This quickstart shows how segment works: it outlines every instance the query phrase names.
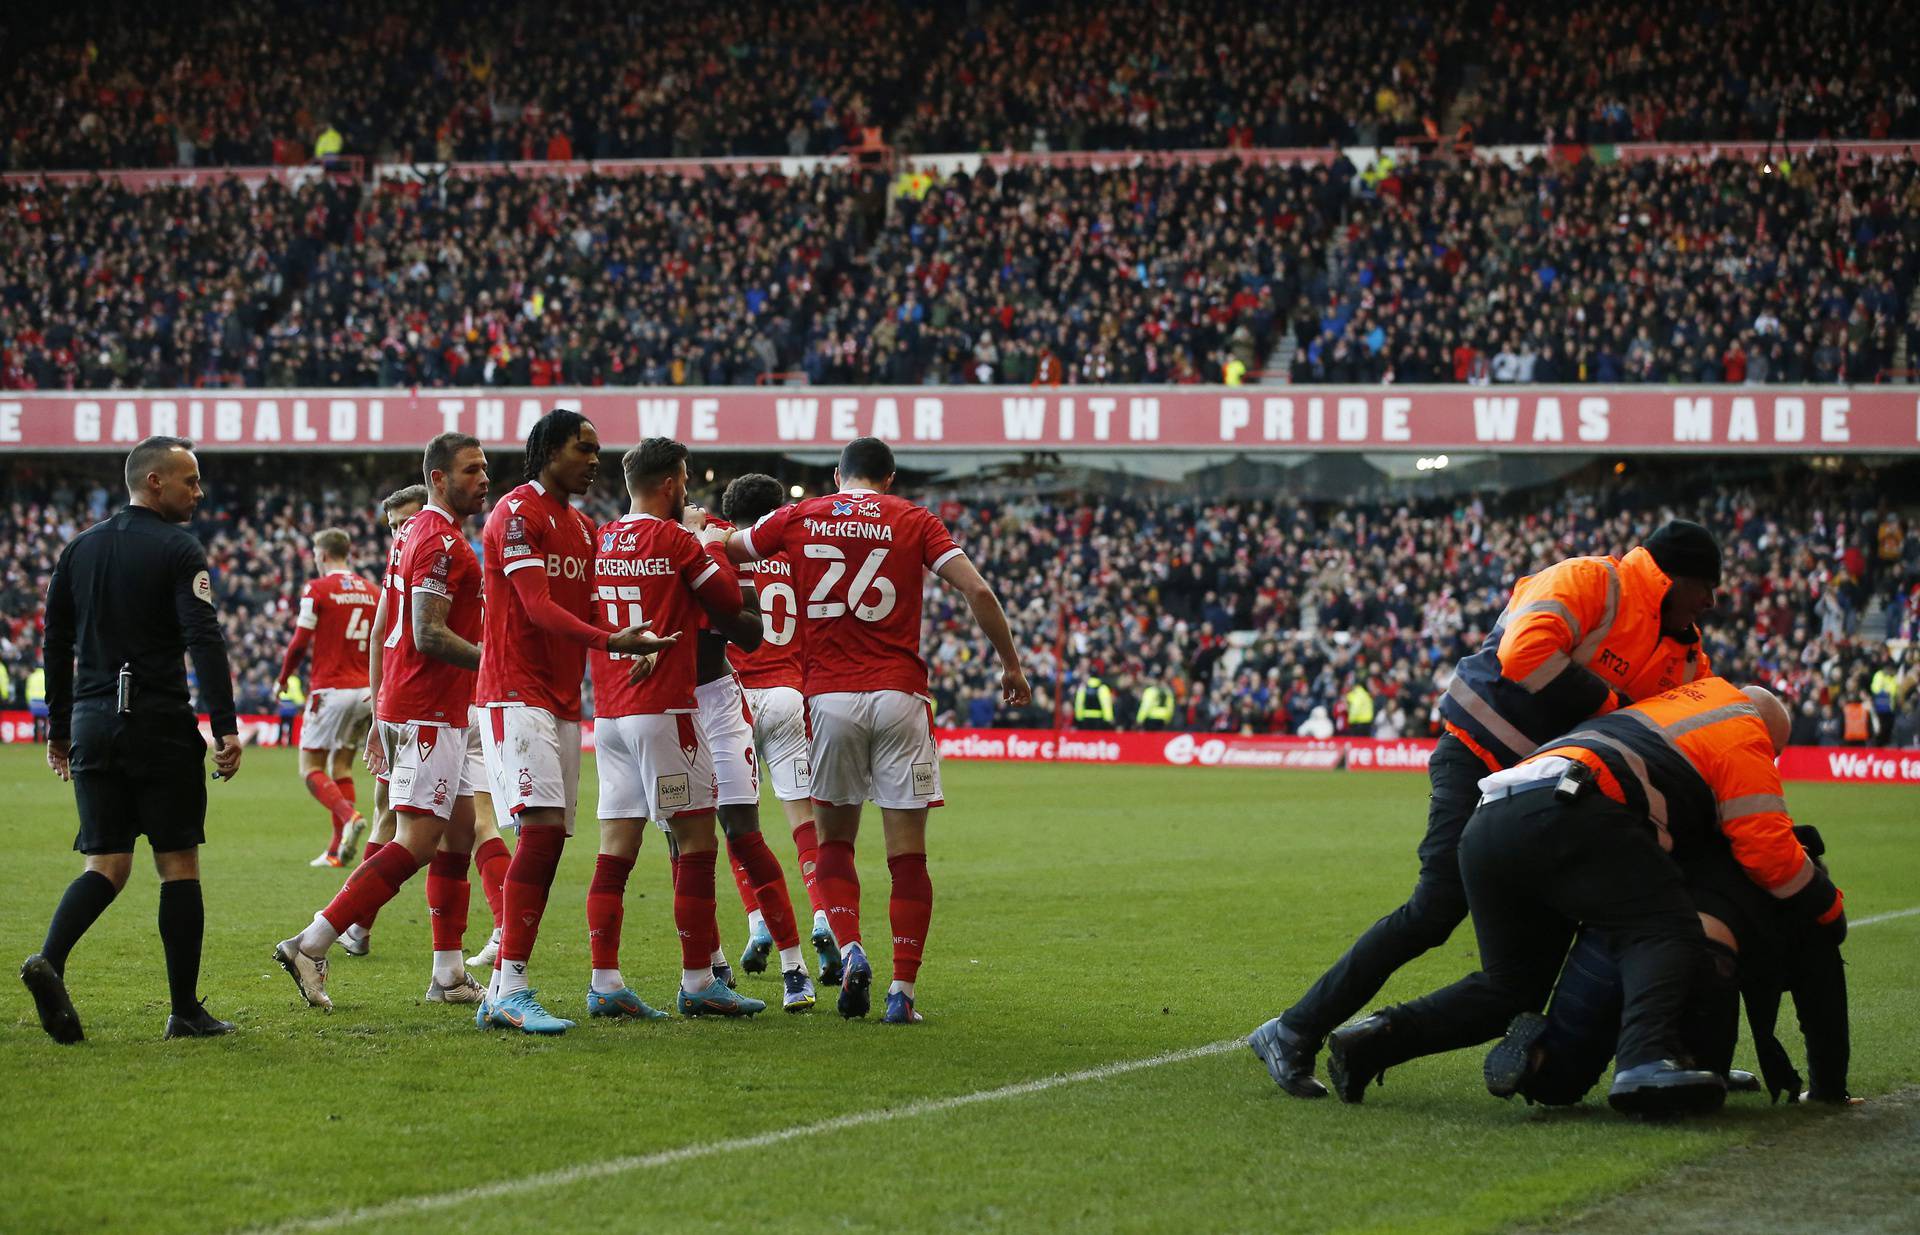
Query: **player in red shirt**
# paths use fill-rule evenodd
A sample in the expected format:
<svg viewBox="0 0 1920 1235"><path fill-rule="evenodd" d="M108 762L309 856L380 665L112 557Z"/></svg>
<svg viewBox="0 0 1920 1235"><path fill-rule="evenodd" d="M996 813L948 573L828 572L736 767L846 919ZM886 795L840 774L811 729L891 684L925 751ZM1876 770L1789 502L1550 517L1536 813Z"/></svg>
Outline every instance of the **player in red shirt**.
<svg viewBox="0 0 1920 1235"><path fill-rule="evenodd" d="M741 566L743 588L752 585L763 622L762 643L751 651L731 643L726 652L739 681L751 721L751 735L791 827L801 876L813 910L811 940L819 957L821 983L839 985L842 963L827 920L826 907L817 878L818 844L811 799L811 766L805 726L798 603L791 564L784 551ZM725 524L747 526L786 503L786 489L774 478L764 474L747 474L729 483L722 500ZM761 911L751 872L737 859L732 862L737 887L748 915L749 941L742 953L742 969L759 973L776 942Z"/></svg>
<svg viewBox="0 0 1920 1235"><path fill-rule="evenodd" d="M301 595L295 633L285 653L274 692L281 695L311 648L313 664L300 742L299 769L309 793L330 813L332 834L326 850L309 864L316 867L342 867L343 832L350 855L367 826L354 804L355 792L351 771L352 756L371 722L371 697L368 685L368 649L373 640L372 613L379 600L379 589L350 570L351 541L345 531L330 527L315 534L312 553L318 576L307 584Z"/></svg>
<svg viewBox="0 0 1920 1235"><path fill-rule="evenodd" d="M738 646L723 629L708 629L699 633L696 673L700 733L711 753L717 780L719 824L725 836L736 885L750 912L750 938L741 963L749 973L763 972L773 948L779 948L784 1007L791 1012L811 1009L817 997L801 953L797 927L782 868L759 830L760 783L755 752L754 717L728 655L729 646ZM733 525L689 504L684 519L689 528L720 541ZM750 637L744 648L757 650L764 638L753 583L742 577L743 602L753 597L744 625ZM716 936L711 957L715 974L730 988L734 981Z"/></svg>
<svg viewBox="0 0 1920 1235"><path fill-rule="evenodd" d="M817 876L845 966L838 1008L844 1017L864 1016L869 1009L872 972L861 941L854 845L865 800L881 807L892 886L890 905L894 966L884 1014L888 1023L915 1023L915 985L933 905L924 849L928 808L942 803L926 666L919 652L924 571L931 570L959 590L1001 660L1004 702L1024 706L1031 696L1002 606L937 516L888 492L896 478L892 450L883 440L860 437L844 448L835 477L840 492L781 508L726 542L735 562L759 561L783 550L789 555L802 608L803 672L815 808L820 840Z"/></svg>
<svg viewBox="0 0 1920 1235"><path fill-rule="evenodd" d="M526 970L564 842L573 830L580 757L581 688L588 648L634 654L670 648L674 641L648 635L643 622L611 634L593 625L594 526L569 500L588 492L597 473L600 445L594 425L577 411L555 410L538 419L528 436L524 483L500 499L487 519L482 542L488 603L476 695L481 711L486 769L496 803L520 837L506 874L504 901L506 920L489 994L476 1015L476 1026L561 1034L574 1023L546 1012L527 985Z"/></svg>
<svg viewBox="0 0 1920 1235"><path fill-rule="evenodd" d="M461 524L484 507L488 484L486 456L476 438L444 433L428 444L423 461L431 501L407 524L394 580L393 628L383 643L386 654L377 710L390 800L399 820L395 839L362 865L304 931L276 945L275 956L310 1005L329 1009L326 953L343 931L384 905L422 865L433 863L428 880L447 880L457 864L462 886L473 842L472 791L466 766L466 737L482 634L481 573ZM434 910L434 975L426 997L435 1002L479 1002L482 992L464 970L460 941L465 915L465 898Z"/></svg>
<svg viewBox="0 0 1920 1235"><path fill-rule="evenodd" d="M760 635L757 611L743 607L737 575L722 553L711 552L679 521L685 514L687 449L668 438L650 438L624 456L623 466L632 504L629 514L600 528L596 572L598 617L609 628L648 620L661 635L689 635L648 665L633 666L628 658L597 653L592 657L601 844L587 906L593 972L588 1004L592 1015L659 1016L628 989L617 965L624 890L650 818L668 833L674 856L674 916L681 940L683 967L676 1005L683 1015L750 1016L766 1008L764 1002L738 995L710 964L717 938L714 881L717 846L715 808L718 786L713 760L698 720L696 639L703 617L717 629L752 645Z"/></svg>

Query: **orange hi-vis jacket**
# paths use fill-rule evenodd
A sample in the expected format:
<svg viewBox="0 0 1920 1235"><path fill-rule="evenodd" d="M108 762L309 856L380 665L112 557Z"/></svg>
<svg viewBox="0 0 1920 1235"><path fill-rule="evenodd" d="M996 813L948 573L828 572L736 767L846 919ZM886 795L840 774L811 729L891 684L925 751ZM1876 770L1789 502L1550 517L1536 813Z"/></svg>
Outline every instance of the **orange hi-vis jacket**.
<svg viewBox="0 0 1920 1235"><path fill-rule="evenodd" d="M1767 726L1750 700L1725 679L1711 677L1665 692L1592 721L1548 745L1524 763L1559 755L1587 765L1600 792L1650 819L1664 848L1719 832L1752 882L1821 924L1831 922L1843 913L1843 896L1794 836Z"/></svg>
<svg viewBox="0 0 1920 1235"><path fill-rule="evenodd" d="M1495 770L1512 766L1538 746L1591 717L1610 713L1624 700L1638 700L1707 676L1710 670L1696 630L1686 643L1661 634L1660 607L1672 581L1643 546L1621 557L1583 557L1564 560L1518 582L1509 603L1481 648L1460 661L1440 707L1446 727Z"/></svg>

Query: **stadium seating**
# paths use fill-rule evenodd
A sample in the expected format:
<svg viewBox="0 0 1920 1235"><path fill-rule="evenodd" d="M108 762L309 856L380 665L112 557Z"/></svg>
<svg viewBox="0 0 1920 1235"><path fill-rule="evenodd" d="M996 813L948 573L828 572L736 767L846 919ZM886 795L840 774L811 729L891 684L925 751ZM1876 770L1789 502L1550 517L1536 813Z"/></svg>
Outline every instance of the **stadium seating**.
<svg viewBox="0 0 1920 1235"><path fill-rule="evenodd" d="M791 372L827 384L1195 382L1260 369L1287 330L1296 340L1295 382L1868 382L1920 352L1920 319L1913 314L1920 170L1907 158L1850 162L1818 156L1793 160L1506 166L1411 164L1356 178L1351 167L1188 161L1112 169L1024 166L953 176L888 211L862 173L650 175L608 180L498 177L391 187L364 204L342 183L127 187L99 183L32 188L0 182L0 387L746 385Z"/></svg>
<svg viewBox="0 0 1920 1235"><path fill-rule="evenodd" d="M1920 111L1908 72L1919 22L1913 3L1514 4L1477 0L1278 6L1245 0L1183 6L1142 0L1061 0L963 5L877 0L852 5L745 0L723 6L596 0L311 4L186 0L158 9L118 0L22 16L9 29L10 88L0 100L0 169L246 165L308 160L332 132L346 155L424 162L831 153L875 126L899 149L929 151L1391 144L1467 120L1484 142L1920 136Z"/></svg>
<svg viewBox="0 0 1920 1235"><path fill-rule="evenodd" d="M1132 728L1137 691L1158 680L1177 694L1176 729L1295 733L1318 707L1343 727L1345 694L1358 679L1377 700L1377 736L1427 736L1449 666L1482 638L1516 576L1557 557L1600 548L1623 552L1651 529L1658 493L1624 484L1539 503L1538 493L1495 509L1475 500L1413 508L1377 503L1314 508L1272 501L1034 500L942 505L956 535L1001 592L1036 686L1036 706L1017 712L999 709L995 663L956 594L929 579L926 647L939 714L947 724L1051 725L1053 702L1093 671L1120 689L1119 725ZM1751 616L1709 624L1708 645L1715 667L1737 679L1773 684L1803 709L1795 741L1838 743L1841 703L1863 697L1875 669L1903 664L1908 742L1920 737L1920 525L1860 505L1859 492L1721 489L1687 512L1728 531L1724 611ZM300 588L310 573L309 538L320 526L343 526L353 535L359 572L377 578L386 540L374 532L374 502L385 491L351 482L323 494L226 480L195 528L208 543L243 711L267 711ZM104 486L53 482L14 502L0 531L0 659L19 685L37 652L40 603L59 546L119 502ZM1898 650L1860 626L1877 597ZM588 504L597 521L620 509L603 487Z"/></svg>

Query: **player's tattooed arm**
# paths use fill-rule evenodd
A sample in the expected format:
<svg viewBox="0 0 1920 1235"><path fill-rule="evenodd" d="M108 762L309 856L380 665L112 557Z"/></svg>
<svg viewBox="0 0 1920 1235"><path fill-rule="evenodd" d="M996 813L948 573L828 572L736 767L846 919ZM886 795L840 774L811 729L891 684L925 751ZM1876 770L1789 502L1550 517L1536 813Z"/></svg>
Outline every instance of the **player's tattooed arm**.
<svg viewBox="0 0 1920 1235"><path fill-rule="evenodd" d="M426 655L465 669L478 670L481 654L480 645L466 640L450 630L446 622L451 603L449 599L424 589L414 591L412 611L412 632L416 646Z"/></svg>

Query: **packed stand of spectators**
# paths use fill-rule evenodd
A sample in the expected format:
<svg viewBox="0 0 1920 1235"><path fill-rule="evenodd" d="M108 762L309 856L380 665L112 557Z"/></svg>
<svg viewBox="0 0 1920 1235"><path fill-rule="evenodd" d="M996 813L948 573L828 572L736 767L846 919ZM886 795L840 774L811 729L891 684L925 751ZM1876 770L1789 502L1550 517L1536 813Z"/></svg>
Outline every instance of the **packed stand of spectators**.
<svg viewBox="0 0 1920 1235"><path fill-rule="evenodd" d="M1792 5L1741 0L1676 4L1645 0L1606 4L1502 0L1492 6L1475 58L1484 68L1484 80L1467 110L1476 140L1486 144L1677 142L1728 139L1765 141L1845 137L1874 140L1920 136L1920 79L1913 68L1920 53L1920 6L1909 0L1828 0Z"/></svg>
<svg viewBox="0 0 1920 1235"><path fill-rule="evenodd" d="M1920 165L1904 159L1852 164L1810 158L1779 163L1404 165L1356 176L1351 164L1267 166L1231 161L1104 170L1028 167L954 175L892 203L879 176L844 172L561 179L454 179L390 189L362 205L344 185L126 189L100 184L40 190L0 185L0 387L742 385L797 371L816 384L1234 382L1261 367L1287 329L1297 338L1295 382L1871 382L1905 350L1920 356Z"/></svg>
<svg viewBox="0 0 1920 1235"><path fill-rule="evenodd" d="M1872 382L1892 366L1905 333L1909 358L1920 355L1912 289L1920 278L1920 166L1907 159L1845 164L1829 156L1765 161L1701 160L1599 164L1537 160L1524 167L1422 163L1371 172L1341 214L1306 218L1299 239L1330 258L1327 276L1303 258L1295 268L1312 271L1290 313L1298 345L1292 378L1297 381L1766 383Z"/></svg>
<svg viewBox="0 0 1920 1235"><path fill-rule="evenodd" d="M974 6L980 15L944 39L922 70L911 112L889 138L910 151L1270 148L1387 144L1425 131L1425 122L1441 115L1442 63L1457 62L1466 36L1453 4L1412 5L1374 0L1320 8L1229 0L1207 4L1122 0L1065 0L1051 3Z"/></svg>
<svg viewBox="0 0 1920 1235"><path fill-rule="evenodd" d="M941 4L925 0L688 5L659 0L336 1L179 0L163 7L107 0L83 6L29 6L0 20L10 87L0 99L0 169L258 165L337 153L409 162L817 154L859 143L869 126L910 151L1388 144L1437 129L1463 80L1480 82L1466 109L1482 141L1865 137L1920 135L1912 68L1920 19L1911 0L1688 5L1518 4L1481 0L1281 7L1252 0L1042 0Z"/></svg>
<svg viewBox="0 0 1920 1235"><path fill-rule="evenodd" d="M1255 367L1279 321L1271 286L1284 260L1266 215L1282 198L1276 174L1231 162L1114 172L1026 169L956 177L887 214L884 181L840 173L562 180L460 179L385 193L361 210L336 186L148 190L96 185L30 193L0 184L0 245L14 257L0 273L0 389L231 385L254 387L751 384L769 373L803 371L815 382L1158 381L1216 378L1228 357ZM1331 196L1323 169L1283 192L1294 197Z"/></svg>
<svg viewBox="0 0 1920 1235"><path fill-rule="evenodd" d="M1703 634L1716 672L1777 688L1800 714L1797 742L1842 744L1857 719L1866 741L1920 745L1920 520L1875 505L1874 485L1824 486L1799 478L1795 489L1717 490L1700 502L1664 507L1661 482L1562 493L1545 506L1539 493L1421 505L1307 505L1267 500L941 500L934 506L1001 595L1035 687L1035 703L1018 711L999 707L997 665L958 596L929 576L924 640L937 710L944 724L1048 727L1090 674L1116 691L1115 726L1135 728L1147 686L1171 690L1174 729L1429 737L1451 665L1481 642L1518 577L1560 557L1601 550L1623 553L1671 513L1699 519L1722 533L1725 583ZM327 485L216 480L191 529L206 543L243 712L273 713L275 678L311 565L311 535L326 525L348 530L358 572L378 580L387 542L377 500L408 478L382 466L378 483L345 475ZM89 481L16 479L0 544L0 655L15 702L38 653L41 606L54 559L68 539L121 505L119 488ZM625 509L607 477L582 505L597 523ZM1860 623L1877 597L1896 651ZM496 493L518 476L511 451L496 459ZM1355 730L1355 688L1365 693L1373 720ZM702 496L715 506L723 475Z"/></svg>
<svg viewBox="0 0 1920 1235"><path fill-rule="evenodd" d="M1540 494L1514 495L1494 509L1477 499L1437 505L1313 507L1270 501L1025 501L948 509L958 538L998 589L1028 653L1030 679L1069 715L1081 684L1096 677L1112 691L1116 727L1151 727L1140 706L1149 686L1170 689L1176 704L1171 728L1197 731L1431 737L1453 663L1480 645L1519 577L1566 555L1627 551L1669 515L1700 518L1721 532L1726 561L1723 588L1703 636L1717 673L1774 687L1803 715L1797 742L1920 742L1920 642L1890 647L1860 621L1878 596L1895 635L1920 629L1920 520L1857 504L1854 494L1722 491L1697 504L1663 508L1658 492L1611 489L1563 494L1542 508ZM973 634L963 605L936 584L927 593L935 697L943 719L962 725L1034 723L1040 717L999 707L994 659Z"/></svg>

